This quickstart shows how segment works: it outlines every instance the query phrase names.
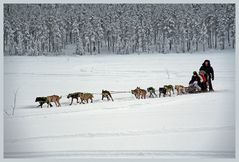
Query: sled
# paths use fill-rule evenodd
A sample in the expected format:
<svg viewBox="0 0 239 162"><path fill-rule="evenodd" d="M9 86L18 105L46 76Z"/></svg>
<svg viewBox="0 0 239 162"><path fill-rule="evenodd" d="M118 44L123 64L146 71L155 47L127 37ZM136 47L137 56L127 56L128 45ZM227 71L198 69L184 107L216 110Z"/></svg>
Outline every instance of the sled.
<svg viewBox="0 0 239 162"><path fill-rule="evenodd" d="M213 91L205 90L207 91L199 91L194 87L188 87L187 86L186 93L193 94L198 93L202 93L215 92L215 90Z"/></svg>

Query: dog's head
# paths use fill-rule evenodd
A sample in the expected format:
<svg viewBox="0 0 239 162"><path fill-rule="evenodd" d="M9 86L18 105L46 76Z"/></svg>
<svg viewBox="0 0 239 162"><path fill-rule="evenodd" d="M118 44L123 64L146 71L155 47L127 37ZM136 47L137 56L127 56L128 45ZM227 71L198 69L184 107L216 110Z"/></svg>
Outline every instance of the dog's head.
<svg viewBox="0 0 239 162"><path fill-rule="evenodd" d="M41 97L36 97L35 102L39 102L39 98Z"/></svg>
<svg viewBox="0 0 239 162"><path fill-rule="evenodd" d="M108 93L110 92L106 90L102 90L102 93Z"/></svg>
<svg viewBox="0 0 239 162"><path fill-rule="evenodd" d="M68 94L67 96L68 100L71 96L71 94Z"/></svg>
<svg viewBox="0 0 239 162"><path fill-rule="evenodd" d="M147 90L154 90L154 88L152 87L148 87Z"/></svg>

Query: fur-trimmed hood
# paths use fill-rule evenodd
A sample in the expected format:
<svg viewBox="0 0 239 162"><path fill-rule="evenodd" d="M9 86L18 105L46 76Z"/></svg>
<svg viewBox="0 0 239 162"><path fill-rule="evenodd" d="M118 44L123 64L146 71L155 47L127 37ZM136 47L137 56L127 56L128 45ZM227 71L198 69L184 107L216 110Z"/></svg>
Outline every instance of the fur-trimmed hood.
<svg viewBox="0 0 239 162"><path fill-rule="evenodd" d="M205 62L208 62L208 66L211 67L210 60L205 60L202 65L203 66L205 67Z"/></svg>

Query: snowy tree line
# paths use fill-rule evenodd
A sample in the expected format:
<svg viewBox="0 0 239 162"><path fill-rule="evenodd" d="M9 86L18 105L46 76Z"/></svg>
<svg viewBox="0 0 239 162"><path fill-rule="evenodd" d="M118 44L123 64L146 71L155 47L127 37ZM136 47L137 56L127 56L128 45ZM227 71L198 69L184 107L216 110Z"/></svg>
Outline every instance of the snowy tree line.
<svg viewBox="0 0 239 162"><path fill-rule="evenodd" d="M235 44L235 4L4 4L4 55L36 55L61 54L67 45L74 44L74 54L80 55L91 54L110 53L123 54L148 52L167 53L175 52L180 53L200 51L204 51L208 49L217 49L234 48Z"/></svg>

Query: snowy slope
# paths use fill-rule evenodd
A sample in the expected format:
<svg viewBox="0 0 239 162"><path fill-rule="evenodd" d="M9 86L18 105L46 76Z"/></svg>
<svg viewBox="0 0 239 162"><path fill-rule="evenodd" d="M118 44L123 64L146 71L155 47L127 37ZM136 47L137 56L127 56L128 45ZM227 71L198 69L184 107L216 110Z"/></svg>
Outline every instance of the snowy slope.
<svg viewBox="0 0 239 162"><path fill-rule="evenodd" d="M210 51L210 53L184 54L174 54L160 55L154 54L132 55L113 55L70 57L65 56L59 57L5 57L5 93L5 111L11 112L14 92L19 88L17 95L17 106L14 117L5 115L4 122L4 157L11 157L126 157L185 158L191 157L200 158L235 158L235 148L234 87L234 50L226 51ZM186 86L192 75L192 71L197 70L205 59L210 59L215 70L214 93L207 93L186 95L138 100L134 98L132 94L128 93L113 94L114 102L102 101L99 94L103 88L114 91L129 91L137 86L145 89L150 86L158 87L167 84L181 84ZM62 107L44 108L36 108L35 97L51 95L54 94L62 95ZM66 94L78 91L95 93L93 104L80 105L75 103L69 107L70 100L66 98Z"/></svg>

